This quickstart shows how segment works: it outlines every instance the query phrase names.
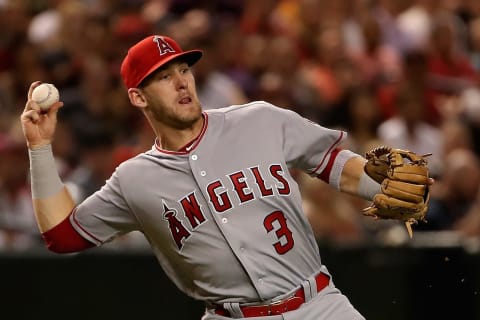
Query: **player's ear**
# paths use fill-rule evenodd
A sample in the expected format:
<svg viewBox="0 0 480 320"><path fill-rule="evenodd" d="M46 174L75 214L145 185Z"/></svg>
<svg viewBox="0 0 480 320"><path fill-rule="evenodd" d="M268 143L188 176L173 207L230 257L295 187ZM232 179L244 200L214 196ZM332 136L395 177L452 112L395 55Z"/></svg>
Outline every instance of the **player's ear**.
<svg viewBox="0 0 480 320"><path fill-rule="evenodd" d="M147 102L143 93L141 89L135 88L129 88L128 91L128 96L131 104L136 107L140 108L144 108L147 106Z"/></svg>

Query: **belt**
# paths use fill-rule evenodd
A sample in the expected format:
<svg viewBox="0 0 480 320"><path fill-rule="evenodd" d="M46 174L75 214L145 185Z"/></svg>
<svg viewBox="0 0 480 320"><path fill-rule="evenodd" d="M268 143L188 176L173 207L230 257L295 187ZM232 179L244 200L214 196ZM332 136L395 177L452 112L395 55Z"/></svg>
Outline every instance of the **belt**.
<svg viewBox="0 0 480 320"><path fill-rule="evenodd" d="M291 296L282 300L271 303L270 304L258 305L240 306L244 318L255 317L278 315L282 314L288 311L292 311L298 309L305 301L305 296L304 289L300 288ZM319 292L323 289L329 284L330 278L329 276L321 272L315 278L317 288L317 292ZM216 315L226 316L230 316L229 311L221 307L217 307L214 311Z"/></svg>

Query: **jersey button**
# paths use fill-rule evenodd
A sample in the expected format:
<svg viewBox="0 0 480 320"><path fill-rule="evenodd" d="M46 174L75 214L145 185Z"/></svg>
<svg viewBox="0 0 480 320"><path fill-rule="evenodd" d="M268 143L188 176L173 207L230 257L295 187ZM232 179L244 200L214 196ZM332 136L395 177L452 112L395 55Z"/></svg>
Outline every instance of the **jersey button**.
<svg viewBox="0 0 480 320"><path fill-rule="evenodd" d="M224 217L224 219L223 217L221 221L223 222L221 223L225 223L224 224L228 222L228 219Z"/></svg>
<svg viewBox="0 0 480 320"><path fill-rule="evenodd" d="M198 156L194 154L194 155L191 156L192 161L193 160L197 160L198 158Z"/></svg>
<svg viewBox="0 0 480 320"><path fill-rule="evenodd" d="M206 172L205 171L201 171L200 174L200 175L204 177L205 175L206 177Z"/></svg>

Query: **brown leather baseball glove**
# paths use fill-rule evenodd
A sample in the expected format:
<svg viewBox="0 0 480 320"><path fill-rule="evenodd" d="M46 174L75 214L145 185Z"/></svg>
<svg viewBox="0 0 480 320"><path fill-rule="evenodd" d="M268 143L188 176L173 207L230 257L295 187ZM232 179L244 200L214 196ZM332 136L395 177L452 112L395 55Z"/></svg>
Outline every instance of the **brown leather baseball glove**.
<svg viewBox="0 0 480 320"><path fill-rule="evenodd" d="M392 219L401 220L405 222L411 238L412 237L411 224L415 224L419 221L426 221L425 216L428 209L429 199L429 172L426 159L424 159L432 154L420 155L410 151L381 146L374 149L366 153L366 159L365 170L368 175L379 183L380 183L382 192L374 196L372 205L364 209L363 213L368 216L372 216L378 219Z"/></svg>

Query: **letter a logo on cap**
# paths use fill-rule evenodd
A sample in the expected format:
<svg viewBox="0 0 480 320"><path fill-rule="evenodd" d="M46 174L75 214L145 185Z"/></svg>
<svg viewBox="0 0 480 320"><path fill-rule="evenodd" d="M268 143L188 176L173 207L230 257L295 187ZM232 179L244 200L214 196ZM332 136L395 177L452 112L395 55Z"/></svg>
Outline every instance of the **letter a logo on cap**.
<svg viewBox="0 0 480 320"><path fill-rule="evenodd" d="M164 37L157 36L153 36L153 41L156 43L159 50L160 55L163 55L169 53L174 53L176 52L174 48L166 41L162 38Z"/></svg>

